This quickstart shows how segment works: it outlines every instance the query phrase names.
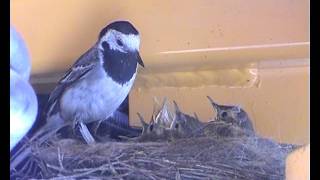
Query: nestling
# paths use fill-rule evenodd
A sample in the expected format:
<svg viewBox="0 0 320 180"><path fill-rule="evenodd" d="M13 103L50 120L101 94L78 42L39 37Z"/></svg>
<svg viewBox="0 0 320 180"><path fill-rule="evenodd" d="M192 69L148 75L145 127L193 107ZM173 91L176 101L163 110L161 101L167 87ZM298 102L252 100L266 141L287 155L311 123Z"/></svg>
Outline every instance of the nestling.
<svg viewBox="0 0 320 180"><path fill-rule="evenodd" d="M252 123L248 115L243 109L238 106L232 106L220 105L214 102L212 98L208 96L207 97L212 105L213 107L217 112L216 120L221 121L223 121L227 123L230 123L239 127L246 130L254 131Z"/></svg>

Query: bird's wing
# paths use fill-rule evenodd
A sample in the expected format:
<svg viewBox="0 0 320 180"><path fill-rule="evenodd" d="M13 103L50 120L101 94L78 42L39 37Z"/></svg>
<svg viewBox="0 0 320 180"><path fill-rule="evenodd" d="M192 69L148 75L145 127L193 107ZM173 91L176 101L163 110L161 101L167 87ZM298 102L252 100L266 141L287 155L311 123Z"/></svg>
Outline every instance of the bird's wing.
<svg viewBox="0 0 320 180"><path fill-rule="evenodd" d="M96 49L93 48L89 50L79 58L76 62L66 73L60 80L55 88L51 93L46 106L43 111L46 116L47 117L53 114L55 114L55 112L59 111L59 100L65 89L69 87L74 83L80 79L82 78L99 63L98 54Z"/></svg>

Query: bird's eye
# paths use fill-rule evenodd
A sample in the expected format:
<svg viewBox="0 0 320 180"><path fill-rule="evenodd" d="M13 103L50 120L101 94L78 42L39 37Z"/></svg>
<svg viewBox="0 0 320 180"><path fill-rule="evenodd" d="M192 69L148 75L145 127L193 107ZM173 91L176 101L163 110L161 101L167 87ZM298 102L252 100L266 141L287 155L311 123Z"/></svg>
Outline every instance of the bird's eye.
<svg viewBox="0 0 320 180"><path fill-rule="evenodd" d="M175 129L178 129L179 125L180 124L175 124Z"/></svg>
<svg viewBox="0 0 320 180"><path fill-rule="evenodd" d="M121 40L117 39L117 43L119 46L123 46L123 42Z"/></svg>
<svg viewBox="0 0 320 180"><path fill-rule="evenodd" d="M103 49L108 49L109 48L109 44L105 41L101 43L103 44L102 45Z"/></svg>
<svg viewBox="0 0 320 180"><path fill-rule="evenodd" d="M223 118L227 117L227 112L222 112L221 115Z"/></svg>
<svg viewBox="0 0 320 180"><path fill-rule="evenodd" d="M151 132L153 129L153 125L149 125L151 126L149 128Z"/></svg>

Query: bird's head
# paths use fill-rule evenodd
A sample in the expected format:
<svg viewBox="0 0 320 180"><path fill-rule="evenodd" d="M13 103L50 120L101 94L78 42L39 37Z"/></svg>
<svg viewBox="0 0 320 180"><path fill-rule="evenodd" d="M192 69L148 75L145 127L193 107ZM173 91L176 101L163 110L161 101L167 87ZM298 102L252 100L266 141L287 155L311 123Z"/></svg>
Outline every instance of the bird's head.
<svg viewBox="0 0 320 180"><path fill-rule="evenodd" d="M107 50L110 51L114 51L123 53L127 53L134 54L132 55L136 58L132 58L138 62L143 68L144 64L139 54L140 40L139 32L137 30L130 22L126 21L116 21L111 23L101 30L98 41L98 47L103 51Z"/></svg>
<svg viewBox="0 0 320 180"><path fill-rule="evenodd" d="M247 119L248 116L246 112L240 107L236 105L234 106L220 105L213 101L211 97L207 96L210 102L217 113L216 118L216 120L220 120L229 123L233 123L240 124Z"/></svg>

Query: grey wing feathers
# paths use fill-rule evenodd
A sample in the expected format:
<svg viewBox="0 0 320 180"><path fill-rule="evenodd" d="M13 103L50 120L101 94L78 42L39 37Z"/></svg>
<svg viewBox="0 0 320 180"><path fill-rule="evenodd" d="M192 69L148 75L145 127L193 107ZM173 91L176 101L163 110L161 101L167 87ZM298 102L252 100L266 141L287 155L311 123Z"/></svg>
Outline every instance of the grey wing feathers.
<svg viewBox="0 0 320 180"><path fill-rule="evenodd" d="M65 89L71 86L72 84L85 75L100 61L97 60L99 60L97 56L98 54L96 49L92 48L93 49L90 49L77 60L76 62L66 73L60 80L55 88L51 93L46 106L44 110L44 113L47 117L53 114L58 111L59 111L59 100Z"/></svg>

